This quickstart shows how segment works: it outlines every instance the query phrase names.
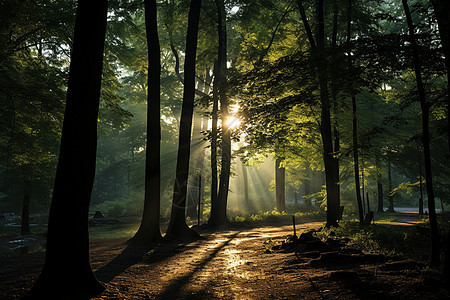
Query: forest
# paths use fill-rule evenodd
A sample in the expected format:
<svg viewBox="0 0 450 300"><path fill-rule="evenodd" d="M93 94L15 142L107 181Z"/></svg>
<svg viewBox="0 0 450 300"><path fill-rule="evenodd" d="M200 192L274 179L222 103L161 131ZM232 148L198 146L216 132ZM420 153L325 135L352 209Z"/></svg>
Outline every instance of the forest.
<svg viewBox="0 0 450 300"><path fill-rule="evenodd" d="M0 233L0 299L372 299L380 297L400 299L450 299L450 106L449 87L450 57L450 2L445 0L114 0L1 0L0 5Z"/></svg>

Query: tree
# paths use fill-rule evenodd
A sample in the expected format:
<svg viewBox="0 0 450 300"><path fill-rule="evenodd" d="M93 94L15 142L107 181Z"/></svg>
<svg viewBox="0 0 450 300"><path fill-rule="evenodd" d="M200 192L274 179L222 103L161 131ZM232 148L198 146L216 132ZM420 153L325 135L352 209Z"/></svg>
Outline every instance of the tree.
<svg viewBox="0 0 450 300"><path fill-rule="evenodd" d="M89 260L88 212L95 171L97 134L97 125L106 23L108 0L91 3L85 0L79 0L77 8L66 105L58 164L49 216L45 263L41 273L30 293L31 297L42 298L51 298L65 296L72 298L82 298L96 295L104 290L103 285L97 281L92 271Z"/></svg>
<svg viewBox="0 0 450 300"><path fill-rule="evenodd" d="M159 225L160 211L160 183L161 179L160 164L160 142L161 138L160 117L160 49L157 25L157 9L156 0L144 0L145 8L145 21L147 37L148 57L148 94L147 117L147 136L146 151L144 207L142 221L139 229L131 241L141 243L147 243L157 241L162 238Z"/></svg>
<svg viewBox="0 0 450 300"><path fill-rule="evenodd" d="M424 157L426 185L428 198L428 204L430 225L431 247L430 266L437 267L440 265L440 251L439 242L440 238L438 228L435 207L435 203L433 186L431 162L430 143L429 120L430 108L426 96L424 85L422 79L422 69L418 52L412 20L407 0L402 0L408 27L409 35L411 46L413 66L417 85L419 101L420 101L422 116L422 137Z"/></svg>
<svg viewBox="0 0 450 300"><path fill-rule="evenodd" d="M337 226L337 221L339 218L339 194L338 180L336 177L338 165L338 161L334 155L332 136L332 128L330 112L331 107L328 87L327 60L322 58L326 56L325 44L324 9L324 0L317 1L317 41L314 40L304 8L301 0L298 3L302 19L310 44L318 80L319 85L321 108L321 120L320 129L323 147L323 156L325 168L327 197L327 226Z"/></svg>
<svg viewBox="0 0 450 300"><path fill-rule="evenodd" d="M352 123L353 141L352 146L354 161L354 169L355 187L358 210L360 222L362 224L364 220L363 210L363 206L361 198L360 185L359 163L358 152L358 142L357 119L357 109L355 92L353 87L351 87L352 114ZM347 38L347 43L350 44L351 38L351 30L352 4L352 0L349 0L348 3ZM348 54L348 64L349 74L352 74L353 65L351 56L351 52L349 49Z"/></svg>
<svg viewBox="0 0 450 300"><path fill-rule="evenodd" d="M223 0L215 0L218 13L218 34L219 38L217 66L218 70L215 76L214 83L218 82L218 95L220 99L220 107L222 123L222 159L221 170L218 194L216 203L211 202L211 214L208 223L209 225L214 226L222 225L228 222L226 211L230 176L231 160L231 133L228 128L227 123L228 115L227 82L226 83L227 61L227 41L226 18L226 12ZM214 101L214 108L218 104ZM215 160L213 156L211 160ZM213 111L213 118L215 115Z"/></svg>
<svg viewBox="0 0 450 300"><path fill-rule="evenodd" d="M188 21L188 28L186 36L186 52L184 72L184 81L183 100L181 116L177 162L176 172L170 221L167 233L167 237L179 236L183 237L189 235L197 236L197 234L186 225L185 213L187 190L187 185L189 170L190 148L192 122L194 105L195 87L195 69L198 27L200 15L201 0L191 0Z"/></svg>

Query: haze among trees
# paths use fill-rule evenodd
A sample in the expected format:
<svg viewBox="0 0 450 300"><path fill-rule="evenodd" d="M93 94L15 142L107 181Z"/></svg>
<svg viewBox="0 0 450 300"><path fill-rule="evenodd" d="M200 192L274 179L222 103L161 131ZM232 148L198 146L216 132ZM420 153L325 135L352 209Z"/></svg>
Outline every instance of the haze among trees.
<svg viewBox="0 0 450 300"><path fill-rule="evenodd" d="M105 290L92 271L89 253L89 222L97 210L109 219L134 218L139 224L128 238L129 247L153 247L164 240L191 241L201 239L201 230L222 230L228 226L272 217L285 220L294 214L320 220L329 231L350 220L362 228L372 226L375 210L377 219L402 207L413 208L422 218L430 238L428 265L450 282L450 234L446 210L450 202L449 34L450 6L445 0L280 0L204 0L178 1L174 0L30 1L4 0L0 4L0 212L19 215L21 236L31 235L33 223L47 223L45 264L28 297L56 297L71 290L74 298L95 296Z"/></svg>

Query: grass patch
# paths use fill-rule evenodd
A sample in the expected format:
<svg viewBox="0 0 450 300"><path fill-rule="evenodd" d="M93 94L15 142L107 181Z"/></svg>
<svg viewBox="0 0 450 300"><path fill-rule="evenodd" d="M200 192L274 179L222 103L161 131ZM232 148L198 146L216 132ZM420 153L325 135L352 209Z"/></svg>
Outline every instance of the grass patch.
<svg viewBox="0 0 450 300"><path fill-rule="evenodd" d="M296 221L299 222L313 221L322 220L326 217L326 213L322 209L315 207L311 207L308 211L298 212L284 212L286 211L280 212L275 210L271 211L244 214L240 213L230 213L229 218L231 223L241 223L264 224L283 224L292 222L292 215L295 215Z"/></svg>

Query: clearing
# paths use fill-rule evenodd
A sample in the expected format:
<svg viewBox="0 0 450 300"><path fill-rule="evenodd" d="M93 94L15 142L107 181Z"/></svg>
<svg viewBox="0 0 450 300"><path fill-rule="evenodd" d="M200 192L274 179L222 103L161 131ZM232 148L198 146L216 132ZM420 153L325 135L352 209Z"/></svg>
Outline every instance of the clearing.
<svg viewBox="0 0 450 300"><path fill-rule="evenodd" d="M129 246L125 244L126 239L99 239L91 241L91 263L96 275L106 286L106 291L96 299L375 299L379 298L392 299L450 299L448 292L440 287L439 283L424 271L425 265L398 256L368 255L346 246L344 241L338 239L325 242L314 240L310 240L297 243L298 255L294 254L292 243L282 243L292 232L292 225L281 225L252 228L247 226L233 227L220 231L198 230L206 239L185 243L164 242L151 248ZM11 256L1 258L0 285L0 299L16 299L24 295L37 277L41 269L44 256L43 252ZM305 232L321 226L321 222L310 222L297 225L297 233Z"/></svg>

